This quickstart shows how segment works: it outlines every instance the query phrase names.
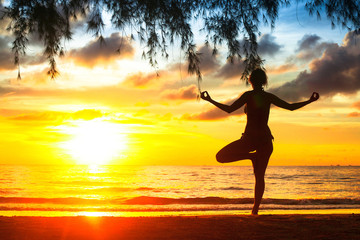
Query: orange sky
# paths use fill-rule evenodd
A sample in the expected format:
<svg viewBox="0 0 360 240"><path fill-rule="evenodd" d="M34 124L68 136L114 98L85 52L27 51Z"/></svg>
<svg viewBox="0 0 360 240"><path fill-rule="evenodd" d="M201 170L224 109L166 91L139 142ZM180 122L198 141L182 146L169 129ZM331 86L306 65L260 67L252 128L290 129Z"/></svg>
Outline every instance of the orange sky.
<svg viewBox="0 0 360 240"><path fill-rule="evenodd" d="M215 153L225 145L239 138L245 126L246 118L241 109L231 115L227 115L206 102L196 100L197 84L195 76L187 76L185 61L175 53L169 60L159 59L158 76L145 60L141 59L141 46L136 42L129 42L116 33L106 35L107 45L102 47L90 36L73 41L64 58L58 59L59 77L53 81L46 76L47 63L38 49L40 43L32 42L27 56L22 57L22 81L16 81L17 69L11 63L10 33L0 32L1 65L0 70L0 164L56 164L60 163L154 165L219 165L215 160ZM360 37L349 33L332 31L311 33L312 29L288 32L284 40L285 23L281 23L274 32L265 34L259 39L260 52L266 60L265 66L269 76L269 84L267 90L290 102L304 100L314 91L319 91L321 100L294 112L272 108L269 124L275 139L270 165L360 165L360 122L360 78L360 47L353 42L360 42ZM211 50L201 46L200 42L199 49L202 53L204 79L201 85L203 90L207 90L215 100L230 103L250 87L240 80L241 64L231 65L224 60L225 50L216 58L211 57ZM113 50L122 41L123 50L119 56ZM250 161L242 161L233 165L250 165ZM337 38L325 38L329 32L331 37L337 34Z"/></svg>

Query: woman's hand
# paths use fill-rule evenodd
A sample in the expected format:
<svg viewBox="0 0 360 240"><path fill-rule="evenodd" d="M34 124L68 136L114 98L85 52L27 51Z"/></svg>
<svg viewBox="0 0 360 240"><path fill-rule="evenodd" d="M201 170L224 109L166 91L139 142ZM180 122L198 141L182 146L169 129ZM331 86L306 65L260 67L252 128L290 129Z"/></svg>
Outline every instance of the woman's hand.
<svg viewBox="0 0 360 240"><path fill-rule="evenodd" d="M315 92L313 92L310 98L310 101L313 102L319 99L319 93Z"/></svg>
<svg viewBox="0 0 360 240"><path fill-rule="evenodd" d="M211 99L211 98L207 91L203 91L205 92L201 92L201 97L203 100L210 101Z"/></svg>

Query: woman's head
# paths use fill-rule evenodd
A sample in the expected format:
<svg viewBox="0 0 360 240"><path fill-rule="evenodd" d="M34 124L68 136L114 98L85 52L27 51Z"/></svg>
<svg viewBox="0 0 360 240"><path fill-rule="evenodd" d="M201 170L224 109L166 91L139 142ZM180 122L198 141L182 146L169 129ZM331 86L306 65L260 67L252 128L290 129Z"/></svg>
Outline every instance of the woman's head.
<svg viewBox="0 0 360 240"><path fill-rule="evenodd" d="M267 76L264 70L260 69L255 69L251 74L248 81L253 87L254 88L261 88L266 85L267 85Z"/></svg>

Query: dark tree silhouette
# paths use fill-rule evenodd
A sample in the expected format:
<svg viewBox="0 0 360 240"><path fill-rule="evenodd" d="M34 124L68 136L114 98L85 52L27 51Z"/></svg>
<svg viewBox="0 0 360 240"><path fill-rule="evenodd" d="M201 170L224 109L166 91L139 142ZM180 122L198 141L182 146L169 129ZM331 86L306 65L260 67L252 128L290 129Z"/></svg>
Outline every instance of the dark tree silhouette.
<svg viewBox="0 0 360 240"><path fill-rule="evenodd" d="M145 47L143 54L152 66L156 66L158 54L168 58L168 46L178 39L187 59L189 73L196 74L200 81L201 73L199 66L200 56L196 49L191 23L195 19L200 19L207 37L203 41L214 49L213 53L216 54L218 46L224 44L228 49L228 60L233 61L235 57L244 61L245 69L241 78L245 79L254 68L263 67L263 61L257 53L257 38L260 34L258 27L260 23L269 24L273 29L280 8L301 2L305 3L305 7L309 14L321 18L321 13L325 13L334 28L337 25L359 32L360 26L360 1L356 0L209 0L11 0L9 5L5 9L3 18L7 18L11 20L8 28L15 36L12 49L14 53L14 62L19 66L21 54L25 54L29 35L35 33L44 44L44 53L48 60L50 67L48 73L53 79L58 74L55 58L64 54L63 42L72 38L72 23L84 18L88 33L91 32L103 42L102 32L105 25L103 18L104 11L111 16L111 23L113 27L132 39L136 37Z"/></svg>

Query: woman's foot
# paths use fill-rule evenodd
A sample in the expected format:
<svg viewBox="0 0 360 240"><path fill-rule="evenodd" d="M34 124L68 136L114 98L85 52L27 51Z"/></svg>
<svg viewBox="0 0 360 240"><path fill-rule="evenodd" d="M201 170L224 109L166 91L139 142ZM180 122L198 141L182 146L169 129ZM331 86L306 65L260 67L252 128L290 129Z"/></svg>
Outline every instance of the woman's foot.
<svg viewBox="0 0 360 240"><path fill-rule="evenodd" d="M254 204L251 215L258 215L258 212L259 208L257 205L257 208Z"/></svg>
<svg viewBox="0 0 360 240"><path fill-rule="evenodd" d="M256 212L252 212L251 215L254 216L258 216L258 213Z"/></svg>

